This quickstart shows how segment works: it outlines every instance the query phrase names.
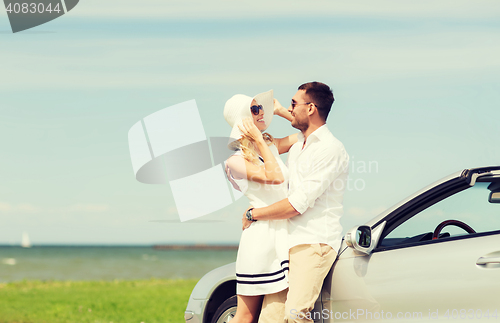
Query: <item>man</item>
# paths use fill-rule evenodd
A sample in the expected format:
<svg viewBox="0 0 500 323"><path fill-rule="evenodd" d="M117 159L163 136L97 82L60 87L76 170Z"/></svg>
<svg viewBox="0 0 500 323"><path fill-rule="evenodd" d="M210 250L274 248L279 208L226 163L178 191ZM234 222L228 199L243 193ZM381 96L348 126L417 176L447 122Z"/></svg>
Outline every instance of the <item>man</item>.
<svg viewBox="0 0 500 323"><path fill-rule="evenodd" d="M343 195L347 182L349 158L342 143L332 135L325 123L334 100L331 89L325 84L317 82L309 82L299 87L288 110L292 116L291 125L301 131L297 142L290 149L288 158L289 176L289 197L267 207L259 208L248 208L243 217L243 229L247 228L254 221L281 219L288 219L289 245L289 290L265 296L259 322L275 322L282 321L284 316L286 322L312 322L310 311L314 308L314 304L319 295L323 282L333 263L340 247L342 228L340 224L340 218L343 212Z"/></svg>

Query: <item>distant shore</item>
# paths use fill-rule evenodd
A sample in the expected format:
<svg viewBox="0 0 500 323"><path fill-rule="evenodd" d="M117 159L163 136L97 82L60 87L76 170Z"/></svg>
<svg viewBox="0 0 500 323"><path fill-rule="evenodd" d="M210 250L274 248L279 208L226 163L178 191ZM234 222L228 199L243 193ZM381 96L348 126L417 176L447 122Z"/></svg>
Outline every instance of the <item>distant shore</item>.
<svg viewBox="0 0 500 323"><path fill-rule="evenodd" d="M146 245L67 245L49 244L33 245L27 248L20 245L12 245L0 244L0 248L21 248L25 249L36 248L148 248L170 250L237 250L239 245L230 245L218 244L214 245L206 244L168 244Z"/></svg>
<svg viewBox="0 0 500 323"><path fill-rule="evenodd" d="M212 245L200 244L197 244L193 245L154 245L153 247L154 249L167 250L237 250L239 246L235 245Z"/></svg>
<svg viewBox="0 0 500 323"><path fill-rule="evenodd" d="M175 243L144 246L43 246L35 245L31 248L13 247L0 248L0 282L19 281L24 279L31 280L66 280L79 281L102 280L108 281L118 279L147 279L153 277L160 279L182 279L200 278L213 269L235 261L237 252L236 246L222 243L210 245L193 243L187 244L179 244Z"/></svg>

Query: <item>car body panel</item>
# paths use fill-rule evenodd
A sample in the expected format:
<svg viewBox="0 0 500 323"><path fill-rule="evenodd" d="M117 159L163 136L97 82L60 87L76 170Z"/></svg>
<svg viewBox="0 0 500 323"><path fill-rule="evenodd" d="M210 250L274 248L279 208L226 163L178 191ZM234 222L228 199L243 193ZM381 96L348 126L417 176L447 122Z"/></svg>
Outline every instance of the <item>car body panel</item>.
<svg viewBox="0 0 500 323"><path fill-rule="evenodd" d="M374 252L370 255L358 255L349 247L339 258L335 265L331 279L331 303L324 306L334 313L354 312L361 314L342 321L350 322L370 320L368 313L392 312L390 321L396 317L398 313L421 313L421 316L412 316L412 322L429 321L430 312L442 315L448 310L481 310L484 314L488 309L491 313L498 308L498 299L492 296L498 294L498 284L491 284L500 280L500 268L498 264L482 266L475 264L480 257L493 257L500 254L500 233L426 244L405 248ZM474 277L473 280L463 278ZM381 317L378 321L384 321Z"/></svg>
<svg viewBox="0 0 500 323"><path fill-rule="evenodd" d="M235 263L231 263L226 265L219 267L211 271L204 276L196 285L191 294L191 298L196 299L202 299L200 300L208 299L217 286L224 282L235 279Z"/></svg>
<svg viewBox="0 0 500 323"><path fill-rule="evenodd" d="M206 315L207 305L215 290L225 282L234 281L236 280L235 271L235 263L231 263L217 268L204 275L198 282L191 293L185 313L185 321L191 323L198 323L203 322Z"/></svg>

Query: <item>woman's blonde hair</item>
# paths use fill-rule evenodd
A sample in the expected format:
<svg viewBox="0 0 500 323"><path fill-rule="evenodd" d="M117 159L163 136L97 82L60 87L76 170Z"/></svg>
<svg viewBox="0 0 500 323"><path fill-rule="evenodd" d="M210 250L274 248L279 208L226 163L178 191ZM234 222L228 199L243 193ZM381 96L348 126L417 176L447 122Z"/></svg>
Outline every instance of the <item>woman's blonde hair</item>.
<svg viewBox="0 0 500 323"><path fill-rule="evenodd" d="M243 134L243 135L238 141L240 144L239 148L242 152L242 154L243 158L252 163L258 166L259 156L256 151L253 143L249 138L249 137ZM263 133L262 135L266 143L269 145L273 144L274 138L268 133Z"/></svg>

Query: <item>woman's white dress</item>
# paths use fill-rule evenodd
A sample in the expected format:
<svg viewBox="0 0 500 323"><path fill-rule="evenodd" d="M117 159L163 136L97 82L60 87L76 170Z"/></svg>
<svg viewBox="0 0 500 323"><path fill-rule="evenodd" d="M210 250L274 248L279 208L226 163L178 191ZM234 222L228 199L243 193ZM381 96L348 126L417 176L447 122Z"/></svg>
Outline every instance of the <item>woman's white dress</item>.
<svg viewBox="0 0 500 323"><path fill-rule="evenodd" d="M270 221L254 221L249 228L243 230L239 246L236 263L237 295L264 295L278 292L288 287L288 267L287 220L274 220ZM280 167L286 181L278 185L263 184L243 179L232 179L250 201L251 205L256 208L268 206L287 197L288 187L288 169L282 161L275 144L269 146ZM237 151L234 155L241 155L241 151ZM260 164L264 165L261 159Z"/></svg>

